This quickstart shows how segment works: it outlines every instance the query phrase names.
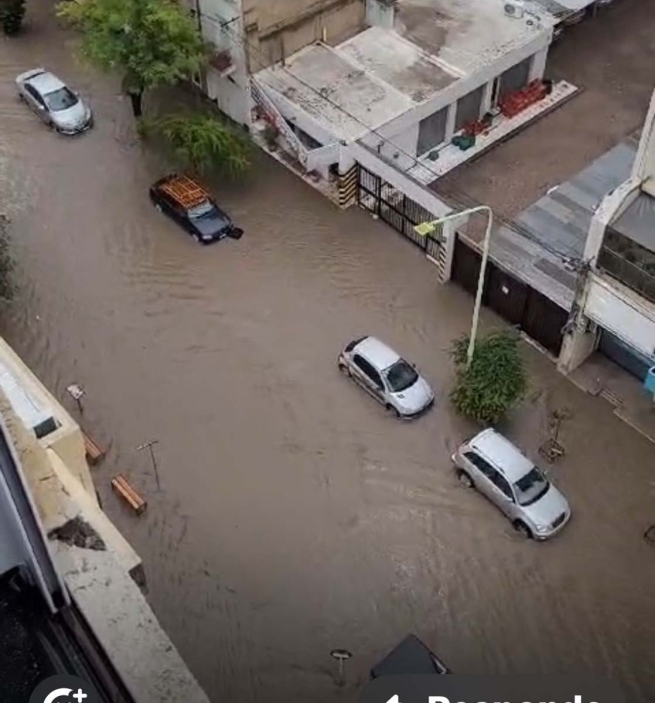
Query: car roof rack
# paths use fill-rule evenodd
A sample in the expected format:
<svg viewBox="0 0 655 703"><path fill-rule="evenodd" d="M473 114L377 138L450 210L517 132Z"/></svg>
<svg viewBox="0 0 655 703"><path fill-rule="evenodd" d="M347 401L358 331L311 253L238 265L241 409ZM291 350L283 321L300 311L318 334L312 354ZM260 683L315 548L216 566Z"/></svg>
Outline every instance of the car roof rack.
<svg viewBox="0 0 655 703"><path fill-rule="evenodd" d="M209 193L201 186L185 175L177 175L160 186L161 190L170 196L183 207L187 209L200 204L209 198Z"/></svg>

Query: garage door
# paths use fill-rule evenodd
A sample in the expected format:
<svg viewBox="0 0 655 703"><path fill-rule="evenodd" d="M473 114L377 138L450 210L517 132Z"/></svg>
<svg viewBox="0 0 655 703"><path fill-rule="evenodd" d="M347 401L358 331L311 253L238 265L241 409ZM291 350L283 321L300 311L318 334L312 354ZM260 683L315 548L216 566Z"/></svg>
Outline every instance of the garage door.
<svg viewBox="0 0 655 703"><path fill-rule="evenodd" d="M640 380L644 380L647 374L648 370L655 362L642 355L624 342L618 337L603 329L600 339L598 350L605 356Z"/></svg>

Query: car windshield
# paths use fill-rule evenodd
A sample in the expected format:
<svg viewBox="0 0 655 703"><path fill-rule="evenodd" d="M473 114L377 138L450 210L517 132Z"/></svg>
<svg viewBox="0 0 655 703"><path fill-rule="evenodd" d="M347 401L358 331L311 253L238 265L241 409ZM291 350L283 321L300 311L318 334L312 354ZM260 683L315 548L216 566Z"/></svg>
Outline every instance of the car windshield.
<svg viewBox="0 0 655 703"><path fill-rule="evenodd" d="M407 362L403 359L400 359L387 370L386 375L390 387L393 392L400 392L412 386L418 380L418 375L415 369Z"/></svg>
<svg viewBox="0 0 655 703"><path fill-rule="evenodd" d="M519 505L526 506L531 505L542 497L548 489L550 484L546 478L537 467L535 467L515 483L514 486Z"/></svg>
<svg viewBox="0 0 655 703"><path fill-rule="evenodd" d="M211 201L205 200L199 204L192 207L188 209L188 216L192 219L197 219L209 216L210 215L218 215L217 210Z"/></svg>
<svg viewBox="0 0 655 703"><path fill-rule="evenodd" d="M48 93L43 97L50 111L55 112L67 109L75 105L79 101L76 95L66 87L63 87L55 91Z"/></svg>

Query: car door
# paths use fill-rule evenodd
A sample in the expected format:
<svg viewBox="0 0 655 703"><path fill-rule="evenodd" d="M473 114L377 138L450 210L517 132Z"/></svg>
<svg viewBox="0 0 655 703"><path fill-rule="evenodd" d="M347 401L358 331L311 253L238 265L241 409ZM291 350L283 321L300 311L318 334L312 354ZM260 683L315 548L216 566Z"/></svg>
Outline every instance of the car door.
<svg viewBox="0 0 655 703"><path fill-rule="evenodd" d="M493 486L494 498L494 503L500 508L503 513L509 517L513 516L515 512L515 497L508 481L495 467L491 467L492 474L490 479Z"/></svg>
<svg viewBox="0 0 655 703"><path fill-rule="evenodd" d="M356 353L353 358L353 378L368 392L380 402L384 402L384 385L380 374L370 362Z"/></svg>
<svg viewBox="0 0 655 703"><path fill-rule="evenodd" d="M35 113L45 122L49 122L49 115L44 100L36 89L31 84L25 84L24 86L26 98L28 103Z"/></svg>
<svg viewBox="0 0 655 703"><path fill-rule="evenodd" d="M462 455L468 464L469 473L477 489L491 500L495 500L495 487L492 482L492 477L495 470L490 463L473 450L469 450Z"/></svg>

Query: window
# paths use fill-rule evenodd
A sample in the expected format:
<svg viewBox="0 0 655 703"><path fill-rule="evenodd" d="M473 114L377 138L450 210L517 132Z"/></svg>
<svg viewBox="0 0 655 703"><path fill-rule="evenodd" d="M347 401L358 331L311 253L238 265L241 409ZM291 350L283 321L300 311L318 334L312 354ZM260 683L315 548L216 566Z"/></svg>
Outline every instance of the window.
<svg viewBox="0 0 655 703"><path fill-rule="evenodd" d="M466 125L479 119L480 117L482 99L485 86L484 85L459 99L456 106L455 133L464 128Z"/></svg>
<svg viewBox="0 0 655 703"><path fill-rule="evenodd" d="M393 392L402 392L414 384L418 380L418 375L415 369L407 362L401 358L386 371L386 376L390 387Z"/></svg>
<svg viewBox="0 0 655 703"><path fill-rule="evenodd" d="M500 87L498 93L499 99L502 99L510 94L518 91L524 88L528 84L531 65L532 63L532 56L528 58L505 71L500 77Z"/></svg>
<svg viewBox="0 0 655 703"><path fill-rule="evenodd" d="M448 111L448 107L443 109L423 119L419 124L419 132L417 150L419 156L442 144L446 138L446 126Z"/></svg>
<svg viewBox="0 0 655 703"><path fill-rule="evenodd" d="M63 87L55 91L48 93L43 97L48 107L52 112L63 111L77 104L78 100L77 96L65 87Z"/></svg>
<svg viewBox="0 0 655 703"><path fill-rule="evenodd" d="M28 94L39 104L43 104L43 101L40 95L35 88L30 85L25 85L25 89Z"/></svg>
<svg viewBox="0 0 655 703"><path fill-rule="evenodd" d="M369 362L359 355L355 355L352 362L376 385L381 388L383 385L380 375L374 367Z"/></svg>
<svg viewBox="0 0 655 703"><path fill-rule="evenodd" d="M536 466L525 475L514 484L519 504L523 506L528 506L534 503L538 500L546 493L549 488L549 482Z"/></svg>
<svg viewBox="0 0 655 703"><path fill-rule="evenodd" d="M498 472L484 459L476 453L471 451L464 454L465 458L466 458L488 478L492 479L494 474Z"/></svg>
<svg viewBox="0 0 655 703"><path fill-rule="evenodd" d="M513 501L514 497L509 483L498 471L494 471L494 474L491 478L493 484L509 499Z"/></svg>

